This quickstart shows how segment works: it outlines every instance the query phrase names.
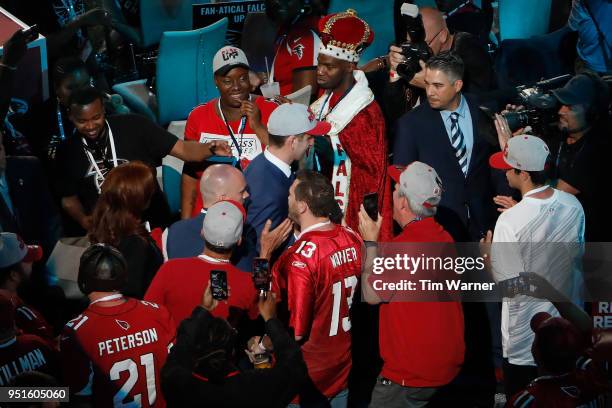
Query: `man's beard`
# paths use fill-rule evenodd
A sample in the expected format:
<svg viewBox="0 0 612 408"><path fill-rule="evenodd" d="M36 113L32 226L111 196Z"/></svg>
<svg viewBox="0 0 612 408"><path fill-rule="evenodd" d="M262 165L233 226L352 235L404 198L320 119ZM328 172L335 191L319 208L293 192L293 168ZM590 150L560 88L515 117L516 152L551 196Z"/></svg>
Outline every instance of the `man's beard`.
<svg viewBox="0 0 612 408"><path fill-rule="evenodd" d="M290 206L288 210L288 218L293 222L298 225L299 225L299 217L297 211L296 211Z"/></svg>

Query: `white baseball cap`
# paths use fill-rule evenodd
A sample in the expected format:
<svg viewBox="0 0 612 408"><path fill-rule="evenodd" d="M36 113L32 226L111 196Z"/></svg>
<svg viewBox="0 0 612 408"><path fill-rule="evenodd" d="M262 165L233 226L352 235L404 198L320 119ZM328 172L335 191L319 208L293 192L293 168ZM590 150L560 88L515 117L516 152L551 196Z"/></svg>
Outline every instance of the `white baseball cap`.
<svg viewBox="0 0 612 408"><path fill-rule="evenodd" d="M224 200L214 204L208 209L203 221L202 234L206 241L216 246L223 248L229 248L238 242L242 234L243 228L243 224L246 219L246 212L243 206L238 202L231 200Z"/></svg>
<svg viewBox="0 0 612 408"><path fill-rule="evenodd" d="M541 171L545 169L547 159L549 155L549 148L543 140L537 137L530 135L517 135L509 139L503 151L493 154L489 159L490 166L494 168L504 170L515 169L527 171Z"/></svg>
<svg viewBox="0 0 612 408"><path fill-rule="evenodd" d="M249 69L249 63L245 53L239 48L231 46L225 46L219 49L213 58L213 71L215 75L225 75L232 69L236 67L241 67Z"/></svg>
<svg viewBox="0 0 612 408"><path fill-rule="evenodd" d="M434 168L424 163L418 161L414 161L406 167L393 165L388 167L388 174L395 182L400 184L399 188L403 195L411 198L425 207L434 207L438 205L441 199L442 189L442 182Z"/></svg>
<svg viewBox="0 0 612 408"><path fill-rule="evenodd" d="M331 130L331 125L327 122L315 120L315 115L307 106L296 103L286 103L276 107L269 117L267 127L270 134L278 136L286 136L299 135L305 133L316 136L325 135Z"/></svg>
<svg viewBox="0 0 612 408"><path fill-rule="evenodd" d="M22 262L32 262L39 261L43 255L41 247L36 245L26 245L19 235L9 232L2 232L0 235L0 268L7 267Z"/></svg>

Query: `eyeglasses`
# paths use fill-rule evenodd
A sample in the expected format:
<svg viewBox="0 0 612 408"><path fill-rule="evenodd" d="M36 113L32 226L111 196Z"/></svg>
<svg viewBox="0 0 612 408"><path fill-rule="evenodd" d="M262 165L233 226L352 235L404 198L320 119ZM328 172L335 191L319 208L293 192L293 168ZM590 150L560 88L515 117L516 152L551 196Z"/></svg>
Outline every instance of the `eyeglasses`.
<svg viewBox="0 0 612 408"><path fill-rule="evenodd" d="M427 41L426 42L429 47L431 44L436 38L444 29L442 29L440 30L435 34L431 40Z"/></svg>

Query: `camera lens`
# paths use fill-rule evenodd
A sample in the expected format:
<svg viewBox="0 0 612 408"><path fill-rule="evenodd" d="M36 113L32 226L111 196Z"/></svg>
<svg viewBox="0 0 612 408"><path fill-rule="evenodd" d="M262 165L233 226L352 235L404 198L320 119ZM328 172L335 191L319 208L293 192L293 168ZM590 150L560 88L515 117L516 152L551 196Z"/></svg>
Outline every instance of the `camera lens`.
<svg viewBox="0 0 612 408"><path fill-rule="evenodd" d="M507 121L509 129L513 132L528 125L529 123L529 118L526 112L509 112L502 115Z"/></svg>

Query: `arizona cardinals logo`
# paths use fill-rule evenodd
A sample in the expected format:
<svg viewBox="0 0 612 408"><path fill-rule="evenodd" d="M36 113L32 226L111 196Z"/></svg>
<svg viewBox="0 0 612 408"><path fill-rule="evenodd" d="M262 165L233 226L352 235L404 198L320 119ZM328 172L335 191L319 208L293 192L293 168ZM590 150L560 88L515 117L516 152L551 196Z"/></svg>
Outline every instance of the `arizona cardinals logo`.
<svg viewBox="0 0 612 408"><path fill-rule="evenodd" d="M307 108L308 116L308 120L312 122L312 121L315 120L315 116L316 117L314 113L310 108Z"/></svg>
<svg viewBox="0 0 612 408"><path fill-rule="evenodd" d="M288 42L287 45L287 50L290 56L291 55L296 55L300 61L303 57L305 48L303 44L300 42L301 38L301 37L296 38L298 39L293 40L291 47Z"/></svg>
<svg viewBox="0 0 612 408"><path fill-rule="evenodd" d="M129 330L130 326L128 322L116 319L116 323L124 330L126 331Z"/></svg>

